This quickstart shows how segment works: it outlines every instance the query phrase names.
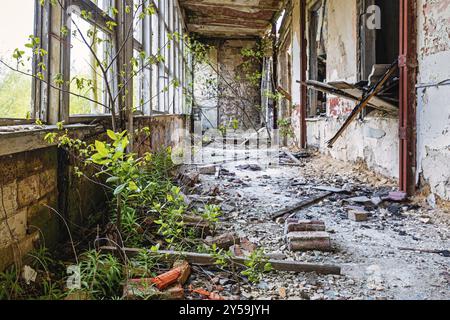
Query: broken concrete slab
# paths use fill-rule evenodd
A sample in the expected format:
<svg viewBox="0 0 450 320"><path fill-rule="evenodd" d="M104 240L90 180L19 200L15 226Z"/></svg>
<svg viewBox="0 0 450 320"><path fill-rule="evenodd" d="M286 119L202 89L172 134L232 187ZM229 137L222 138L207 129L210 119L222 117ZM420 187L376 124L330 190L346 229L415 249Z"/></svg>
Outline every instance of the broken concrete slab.
<svg viewBox="0 0 450 320"><path fill-rule="evenodd" d="M388 196L384 199L391 201L398 202L403 202L407 200L408 199L408 195L404 192L390 192Z"/></svg>
<svg viewBox="0 0 450 320"><path fill-rule="evenodd" d="M287 235L287 240L290 251L332 251L330 235L326 232L292 232Z"/></svg>
<svg viewBox="0 0 450 320"><path fill-rule="evenodd" d="M336 193L343 193L348 191L338 188L330 186L317 186L312 188L313 189L321 191L326 191Z"/></svg>
<svg viewBox="0 0 450 320"><path fill-rule="evenodd" d="M372 203L371 199L365 196L359 196L361 197L356 197L345 199L344 201L351 203L363 203L361 204L368 203Z"/></svg>

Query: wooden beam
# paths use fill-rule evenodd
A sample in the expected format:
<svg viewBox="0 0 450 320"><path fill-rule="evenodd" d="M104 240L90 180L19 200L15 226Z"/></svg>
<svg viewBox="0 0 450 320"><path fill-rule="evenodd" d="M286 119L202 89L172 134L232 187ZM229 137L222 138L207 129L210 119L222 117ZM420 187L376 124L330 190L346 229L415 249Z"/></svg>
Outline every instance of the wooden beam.
<svg viewBox="0 0 450 320"><path fill-rule="evenodd" d="M212 34L217 36L240 35L250 36L251 35L255 36L256 35L261 35L264 31L261 29L252 29L244 27L238 27L226 26L228 27L220 26L201 25L195 24L188 24L188 29L192 32L203 34L207 34L211 35Z"/></svg>
<svg viewBox="0 0 450 320"><path fill-rule="evenodd" d="M311 206L328 197L334 194L334 192L325 192L327 193L322 193L313 197L309 199L307 199L291 207L284 209L281 210L272 215L272 220L276 220L278 218L282 217L286 217L291 214L302 209L304 209Z"/></svg>
<svg viewBox="0 0 450 320"><path fill-rule="evenodd" d="M341 267L333 265L303 263L295 261L269 260L269 262L275 271L296 272L315 272L319 274L328 274L341 275ZM160 256L164 257L168 260L173 261L181 259L187 260L190 264L199 265L214 265L216 259L212 256L213 255L187 252L161 251L154 252L150 250L147 250L150 255ZM124 253L128 256L132 256L147 249L125 248L118 249L114 247L101 247L100 250L104 251L120 253L120 252ZM232 259L234 263L243 265L248 262L248 258L240 257L233 257Z"/></svg>
<svg viewBox="0 0 450 320"><path fill-rule="evenodd" d="M398 69L398 63L399 62L395 61L383 77L369 92L361 101L355 108L347 119L344 124L335 135L332 139L327 142L328 147L331 149L339 138L357 117L361 111L365 109L369 103L371 99L377 95L379 91L383 88L384 84L389 80Z"/></svg>
<svg viewBox="0 0 450 320"><path fill-rule="evenodd" d="M277 4L272 6L262 5L252 5L238 2L234 1L232 2L224 0L205 0L202 2L198 0L181 0L180 5L184 7L188 6L215 7L219 7L217 6L229 8L235 10L260 10L271 11L276 12L280 10L280 4L276 1Z"/></svg>

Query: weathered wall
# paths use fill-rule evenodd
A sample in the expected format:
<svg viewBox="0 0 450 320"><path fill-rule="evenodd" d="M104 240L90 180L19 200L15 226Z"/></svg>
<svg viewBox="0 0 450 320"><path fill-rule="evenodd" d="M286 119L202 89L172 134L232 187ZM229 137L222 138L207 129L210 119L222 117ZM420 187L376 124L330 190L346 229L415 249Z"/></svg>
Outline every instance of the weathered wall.
<svg viewBox="0 0 450 320"><path fill-rule="evenodd" d="M218 80L219 102L219 125L229 126L233 120L238 120L240 128L247 129L253 128L253 126L260 127L261 120L258 108L261 104L260 86L252 86L246 79L246 74L251 74L256 71L261 71L262 66L254 63L251 70L244 70L244 59L241 53L244 48L250 49L256 45L256 41L250 40L227 40L221 42L218 48L218 60L220 75Z"/></svg>
<svg viewBox="0 0 450 320"><path fill-rule="evenodd" d="M135 121L135 128L140 129L146 127L150 128L152 134L148 137L138 137L135 143L135 147L140 154L151 151L157 151L162 148L169 147L174 147L178 145L182 142L184 137L182 136L185 131L190 129L189 122L189 117L182 115L162 115L158 116L137 118Z"/></svg>
<svg viewBox="0 0 450 320"><path fill-rule="evenodd" d="M399 168L398 119L389 118L368 117L363 121L357 121L352 124L331 150L325 145L332 136L343 125L344 120L329 118L310 119L307 123L308 142L310 146L318 148L323 152L337 159L345 161L364 162L368 168L387 177L398 178Z"/></svg>
<svg viewBox="0 0 450 320"><path fill-rule="evenodd" d="M450 201L450 86L439 86L439 87L417 88L417 107L418 169L418 179L422 178L434 194L445 200ZM431 0L418 0L418 52L419 66L418 83L427 84L437 83L450 78L450 70L449 66L450 56L450 0L435 1Z"/></svg>
<svg viewBox="0 0 450 320"><path fill-rule="evenodd" d="M57 208L58 199L57 184L57 153L56 148L44 149L7 156L0 157L0 167L1 187L0 198L1 202L0 211L0 271L14 260L14 252L20 251L24 254L32 249L35 241L39 238L39 230L45 229L44 234L46 238L54 238L57 234L57 224L51 221L51 212L43 206L45 204Z"/></svg>
<svg viewBox="0 0 450 320"><path fill-rule="evenodd" d="M218 64L218 54L216 46L211 46L206 61L196 61L194 67L195 80L194 91L194 104L196 109L199 110L203 129L217 129L219 125L218 94L218 77L217 70L219 69Z"/></svg>

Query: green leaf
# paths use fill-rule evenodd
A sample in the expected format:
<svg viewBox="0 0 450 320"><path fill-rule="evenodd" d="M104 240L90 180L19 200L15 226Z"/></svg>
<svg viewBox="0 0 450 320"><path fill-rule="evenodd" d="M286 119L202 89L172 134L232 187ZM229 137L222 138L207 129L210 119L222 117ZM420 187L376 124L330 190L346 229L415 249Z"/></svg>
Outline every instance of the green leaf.
<svg viewBox="0 0 450 320"><path fill-rule="evenodd" d="M106 183L114 183L120 180L120 178L118 177L113 176L113 177L108 178L106 181Z"/></svg>
<svg viewBox="0 0 450 320"><path fill-rule="evenodd" d="M122 193L126 186L126 184L121 184L123 185L120 185L116 188L114 192L114 196L116 196Z"/></svg>
<svg viewBox="0 0 450 320"><path fill-rule="evenodd" d="M130 181L128 187L130 191L135 191L139 190L139 189L135 182L131 181L131 183Z"/></svg>
<svg viewBox="0 0 450 320"><path fill-rule="evenodd" d="M116 134L111 130L107 130L107 134L110 139L114 141L116 141L118 138Z"/></svg>
<svg viewBox="0 0 450 320"><path fill-rule="evenodd" d="M99 141L95 141L95 144L96 150L101 156L106 157L108 156L109 152L105 144L105 143Z"/></svg>

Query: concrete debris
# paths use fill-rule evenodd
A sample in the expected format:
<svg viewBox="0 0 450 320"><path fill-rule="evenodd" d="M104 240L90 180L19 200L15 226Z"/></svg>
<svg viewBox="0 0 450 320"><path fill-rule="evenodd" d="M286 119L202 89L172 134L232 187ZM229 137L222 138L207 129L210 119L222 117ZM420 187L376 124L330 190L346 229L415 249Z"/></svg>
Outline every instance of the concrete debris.
<svg viewBox="0 0 450 320"><path fill-rule="evenodd" d="M263 163L258 164L262 171L252 171L247 161L226 162L217 170L219 178L209 175L201 175L202 190L208 190L214 185L219 185L221 202L215 197L198 197L200 203L215 203L223 207L223 216L217 230L220 234L233 233L241 241L244 236L267 253L277 271L284 269L318 270L321 275L306 273L297 274L280 272L264 274L264 282L257 286L245 283L238 286L231 276L223 273L201 271L204 275L196 273L189 279L195 288L204 288L209 292L220 292L220 296L247 299L280 299L279 288L286 288L286 299L321 299L326 300L371 299L435 299L450 298L447 288L448 284L439 274L445 271L446 259L444 255L434 254L426 255L427 264L423 264L424 255L392 248L407 247L420 243L422 247L436 248L450 246L448 234L439 224L440 219L430 207L407 202L397 192L397 185L390 180L367 172L363 167L356 167L316 154L308 158L298 158L304 166L274 167L267 168ZM370 218L363 223L350 223L348 213L352 211L367 213ZM233 243L230 248L241 262L248 256L241 243ZM188 255L188 260L199 262L203 266L212 262L210 257ZM286 234L291 234L293 244L299 247L301 251L293 251ZM286 231L286 226L296 222L300 225ZM311 230L304 226L307 221L318 230ZM282 153L280 161L293 161ZM337 265L346 264L344 275ZM225 291L217 291L215 286L221 286ZM274 213L282 214L273 220ZM308 233L322 232L313 236ZM308 269L310 262L315 266Z"/></svg>
<svg viewBox="0 0 450 320"><path fill-rule="evenodd" d="M368 220L368 216L369 214L367 211L363 210L350 210L348 213L348 218L353 221L358 222L364 222Z"/></svg>
<svg viewBox="0 0 450 320"><path fill-rule="evenodd" d="M195 187L199 182L199 178L200 174L197 172L187 172L189 173L184 173L180 174L179 179L180 183L182 186L191 187Z"/></svg>
<svg viewBox="0 0 450 320"><path fill-rule="evenodd" d="M398 202L402 202L406 201L408 197L406 193L404 192L390 192L387 198L385 199L388 200Z"/></svg>
<svg viewBox="0 0 450 320"><path fill-rule="evenodd" d="M372 200L369 198L365 196L360 196L362 197L355 197L347 199L345 199L346 202L353 203L360 203L364 204L368 203L372 203Z"/></svg>

